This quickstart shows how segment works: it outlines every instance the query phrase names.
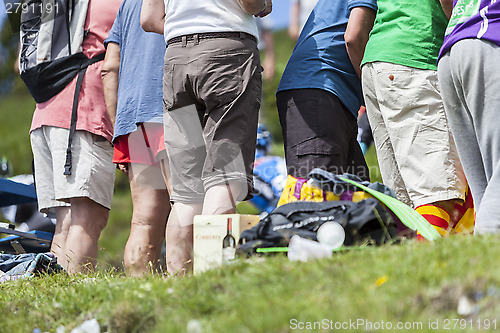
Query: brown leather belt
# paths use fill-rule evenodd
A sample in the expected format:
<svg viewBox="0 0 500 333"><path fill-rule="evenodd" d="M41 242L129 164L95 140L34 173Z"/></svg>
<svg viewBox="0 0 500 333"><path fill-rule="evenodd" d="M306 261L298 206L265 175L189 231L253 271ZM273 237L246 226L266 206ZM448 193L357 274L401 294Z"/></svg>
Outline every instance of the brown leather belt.
<svg viewBox="0 0 500 333"><path fill-rule="evenodd" d="M211 32L207 33L203 33L193 34L175 37L167 41L167 45L182 42L185 37L185 42L195 40L196 38L200 40L203 39L226 38L233 38L250 39L257 43L257 39L253 35L243 32Z"/></svg>

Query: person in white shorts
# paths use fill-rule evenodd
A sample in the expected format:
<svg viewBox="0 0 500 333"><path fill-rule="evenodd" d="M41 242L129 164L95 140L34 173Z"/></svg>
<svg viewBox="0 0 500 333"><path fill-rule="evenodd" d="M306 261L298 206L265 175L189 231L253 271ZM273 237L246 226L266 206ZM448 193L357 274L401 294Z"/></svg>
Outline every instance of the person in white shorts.
<svg viewBox="0 0 500 333"><path fill-rule="evenodd" d="M76 128L72 141L71 150L72 156L70 174L65 169L66 153L77 77L57 95L45 102L37 104L31 127L31 143L34 157L35 183L40 211L44 212L55 207L57 220L55 233L52 241L51 250L56 256L59 263L71 274L95 269L97 261L99 237L107 222L111 205L116 167L112 164L113 148L111 142L113 128L105 106L101 77L102 62L96 62L87 68L79 95ZM84 31L89 31L82 42L83 52L87 57L91 58L105 51L103 42L111 28L120 4L121 0L90 0Z"/></svg>
<svg viewBox="0 0 500 333"><path fill-rule="evenodd" d="M466 199L467 184L445 113L438 85L436 60L444 35L447 19L438 1L432 0L424 0L411 3L399 0L379 0L377 16L364 52L364 47L357 49L348 47L348 52L356 67L361 66L362 86L369 120L372 130L382 177L384 184L393 189L398 199L414 208L436 228L444 236L459 222L461 207Z"/></svg>

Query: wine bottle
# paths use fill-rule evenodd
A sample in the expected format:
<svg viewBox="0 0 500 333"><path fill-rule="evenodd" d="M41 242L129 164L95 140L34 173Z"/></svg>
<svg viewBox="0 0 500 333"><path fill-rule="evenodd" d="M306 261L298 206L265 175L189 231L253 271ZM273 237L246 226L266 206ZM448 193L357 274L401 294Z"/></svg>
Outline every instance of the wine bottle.
<svg viewBox="0 0 500 333"><path fill-rule="evenodd" d="M227 232L224 238L223 237L222 252L222 259L223 263L227 263L228 262L235 259L236 246L236 242L235 239L232 234L232 218L228 218L227 225Z"/></svg>

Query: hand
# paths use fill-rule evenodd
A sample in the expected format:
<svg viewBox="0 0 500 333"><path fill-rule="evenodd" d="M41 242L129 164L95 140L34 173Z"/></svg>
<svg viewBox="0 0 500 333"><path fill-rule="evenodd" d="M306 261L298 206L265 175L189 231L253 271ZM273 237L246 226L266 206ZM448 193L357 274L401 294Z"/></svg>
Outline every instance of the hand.
<svg viewBox="0 0 500 333"><path fill-rule="evenodd" d="M272 10L272 0L266 0L266 5L263 10L259 13L254 15L256 17L261 17L261 18L266 16L270 14Z"/></svg>
<svg viewBox="0 0 500 333"><path fill-rule="evenodd" d="M264 69L263 73L263 77L265 81L270 81L274 78L275 74L275 67L274 60L267 56L266 57L262 65L262 66Z"/></svg>
<svg viewBox="0 0 500 333"><path fill-rule="evenodd" d="M288 34L291 39L295 42L297 41L299 36L300 36L300 27L297 25L290 25L288 29Z"/></svg>
<svg viewBox="0 0 500 333"><path fill-rule="evenodd" d="M127 163L118 163L117 166L118 169L127 175L128 175L128 168L129 164Z"/></svg>

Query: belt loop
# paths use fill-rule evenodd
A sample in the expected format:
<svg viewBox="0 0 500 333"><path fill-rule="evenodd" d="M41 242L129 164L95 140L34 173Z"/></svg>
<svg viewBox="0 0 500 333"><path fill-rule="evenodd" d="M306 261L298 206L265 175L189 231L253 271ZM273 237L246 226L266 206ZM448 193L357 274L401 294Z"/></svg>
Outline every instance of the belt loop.
<svg viewBox="0 0 500 333"><path fill-rule="evenodd" d="M245 39L246 37L244 32L240 32L240 39Z"/></svg>
<svg viewBox="0 0 500 333"><path fill-rule="evenodd" d="M199 43L199 36L198 34L194 34L193 37L194 45L198 45Z"/></svg>
<svg viewBox="0 0 500 333"><path fill-rule="evenodd" d="M187 36L182 36L182 47L186 47L187 45Z"/></svg>

